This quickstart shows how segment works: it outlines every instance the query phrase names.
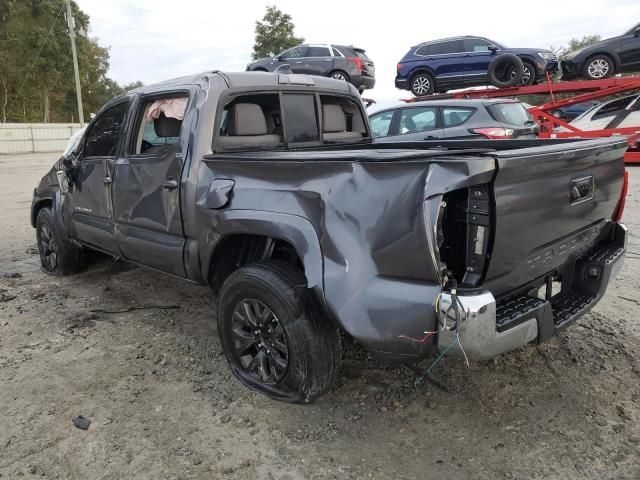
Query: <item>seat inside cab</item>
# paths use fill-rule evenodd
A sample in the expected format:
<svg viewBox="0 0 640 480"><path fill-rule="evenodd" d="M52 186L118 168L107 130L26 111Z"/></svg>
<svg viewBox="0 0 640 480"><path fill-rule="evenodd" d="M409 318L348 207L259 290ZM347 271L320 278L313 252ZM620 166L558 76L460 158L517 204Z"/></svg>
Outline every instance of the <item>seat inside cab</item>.
<svg viewBox="0 0 640 480"><path fill-rule="evenodd" d="M218 142L221 147L231 149L259 147L276 147L283 144L283 134L279 98L278 94L244 95L225 107L220 120Z"/></svg>
<svg viewBox="0 0 640 480"><path fill-rule="evenodd" d="M143 113L141 117L133 153L145 155L161 155L175 150L179 140L182 123L188 99L187 97L169 97L158 99L152 99L145 102Z"/></svg>

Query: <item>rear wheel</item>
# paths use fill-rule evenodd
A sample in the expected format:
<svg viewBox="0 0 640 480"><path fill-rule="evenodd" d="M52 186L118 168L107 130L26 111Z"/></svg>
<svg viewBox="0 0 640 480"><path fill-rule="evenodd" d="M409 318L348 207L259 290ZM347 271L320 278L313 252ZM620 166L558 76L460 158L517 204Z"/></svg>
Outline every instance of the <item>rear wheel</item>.
<svg viewBox="0 0 640 480"><path fill-rule="evenodd" d="M77 272L81 267L81 258L80 251L69 242L64 236L59 233L54 219L52 210L46 207L39 210L36 220L36 236L42 269L47 273L57 276L68 275Z"/></svg>
<svg viewBox="0 0 640 480"><path fill-rule="evenodd" d="M610 77L614 74L614 64L610 57L603 55L597 55L590 58L585 63L583 70L583 78L591 80L604 79Z"/></svg>
<svg viewBox="0 0 640 480"><path fill-rule="evenodd" d="M329 74L329 77L337 80L341 80L347 82L349 82L349 76L346 72L339 70L335 70Z"/></svg>
<svg viewBox="0 0 640 480"><path fill-rule="evenodd" d="M412 77L410 85L411 91L415 96L420 96L429 95L434 92L434 81L433 77L429 74L424 72L420 72Z"/></svg>
<svg viewBox="0 0 640 480"><path fill-rule="evenodd" d="M307 403L329 390L334 385L339 373L341 348L338 330L330 321L321 315L315 301L306 286L307 282L303 274L291 265L276 261L267 261L242 267L228 277L219 293L217 321L220 340L228 363L234 375L246 386L278 400L300 403Z"/></svg>

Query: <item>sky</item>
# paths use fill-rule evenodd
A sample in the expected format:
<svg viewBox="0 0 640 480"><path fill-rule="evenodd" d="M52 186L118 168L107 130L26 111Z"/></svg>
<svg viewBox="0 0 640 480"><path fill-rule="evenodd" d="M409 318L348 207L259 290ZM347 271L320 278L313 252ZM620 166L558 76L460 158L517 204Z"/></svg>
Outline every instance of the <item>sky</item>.
<svg viewBox="0 0 640 480"><path fill-rule="evenodd" d="M121 84L140 80L148 84L179 76L208 70L243 71L251 60L255 23L264 15L267 5L274 5L292 16L296 33L310 43L352 44L365 49L376 66L376 87L366 92L365 96L385 103L408 97L408 92L395 89L394 82L397 63L410 47L424 41L459 35L481 35L510 47L548 48L566 44L572 38L596 33L604 38L624 33L640 21L640 0L538 0L534 2L490 2L459 0L450 3L423 1L408 7L395 2L367 2L325 0L313 3L298 0L268 1L246 0L226 1L202 0L75 0L91 20L91 36L98 37L101 45L110 48L110 67L109 76Z"/></svg>

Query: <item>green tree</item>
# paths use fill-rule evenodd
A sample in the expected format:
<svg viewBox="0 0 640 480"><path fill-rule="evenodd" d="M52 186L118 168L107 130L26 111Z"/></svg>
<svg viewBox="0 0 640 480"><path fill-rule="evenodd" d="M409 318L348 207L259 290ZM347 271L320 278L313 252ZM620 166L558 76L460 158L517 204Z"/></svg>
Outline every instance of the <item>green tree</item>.
<svg viewBox="0 0 640 480"><path fill-rule="evenodd" d="M568 45L564 46L556 47L553 46L549 49L555 54L557 58L561 58L569 53L591 45L596 43L601 40L601 35L585 35L581 39L573 38L569 41Z"/></svg>
<svg viewBox="0 0 640 480"><path fill-rule="evenodd" d="M253 59L264 57L272 56L288 48L290 48L304 42L304 38L294 36L294 29L295 27L289 14L285 14L275 6L268 6L262 21L256 21L255 32L255 40L252 55Z"/></svg>
<svg viewBox="0 0 640 480"><path fill-rule="evenodd" d="M37 122L59 122L78 121L73 68L68 32L65 18L66 8L65 0L0 0L0 121ZM107 100L123 92L123 88L107 76L109 65L109 49L100 46L97 39L86 35L90 28L90 18L81 11L75 2L70 2L76 26L76 38L81 86L83 93L83 108L86 113L96 112Z"/></svg>

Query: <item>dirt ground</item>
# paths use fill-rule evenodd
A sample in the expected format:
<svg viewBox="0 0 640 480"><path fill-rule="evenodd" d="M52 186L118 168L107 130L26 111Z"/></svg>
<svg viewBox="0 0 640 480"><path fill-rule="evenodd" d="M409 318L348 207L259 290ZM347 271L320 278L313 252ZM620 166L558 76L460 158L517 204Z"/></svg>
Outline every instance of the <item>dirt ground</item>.
<svg viewBox="0 0 640 480"><path fill-rule="evenodd" d="M28 224L32 188L54 161L56 154L0 157L0 291L6 301L0 302L0 478L28 477L71 479L407 479L640 479L640 234L640 168L629 168L632 181L624 219L631 231L629 254L621 274L596 309L544 346L530 346L488 362L466 365L448 358L434 368L433 376L449 388L448 394L428 384L414 385L415 375L402 368L381 368L353 343L346 345L343 375L336 389L310 405L287 405L245 390L230 374L222 355L214 320L215 301L209 289L104 258L77 276L53 279L40 271L33 228ZM151 305L177 305L176 309L136 310L124 313L90 312L94 309L115 309ZM92 421L88 430L75 429L71 420L80 414Z"/></svg>

